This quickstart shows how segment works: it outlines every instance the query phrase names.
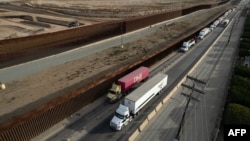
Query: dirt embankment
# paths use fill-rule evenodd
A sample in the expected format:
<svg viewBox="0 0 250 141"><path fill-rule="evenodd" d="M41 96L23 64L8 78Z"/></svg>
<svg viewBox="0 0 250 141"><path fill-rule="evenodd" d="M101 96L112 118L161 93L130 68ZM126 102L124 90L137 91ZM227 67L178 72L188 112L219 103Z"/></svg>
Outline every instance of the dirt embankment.
<svg viewBox="0 0 250 141"><path fill-rule="evenodd" d="M145 54L152 49L161 43L171 39L179 35L187 30L192 27L194 27L211 16L216 14L218 12L223 10L226 6L215 8L207 10L203 10L189 16L188 20L181 22L176 22L166 27L160 29L154 33L150 35L143 37L138 40L124 44L124 48L117 46L74 61L65 63L54 67L37 74L27 77L26 79L14 81L7 84L7 89L1 92L0 99L0 122L8 120L7 119L29 110L45 102L61 95L65 94L69 91L76 88L72 86L80 82L85 83L81 81L86 79L105 70L109 69L119 64L128 62L134 59L136 56ZM25 107L25 109L17 110L24 106L29 104L29 107Z"/></svg>
<svg viewBox="0 0 250 141"><path fill-rule="evenodd" d="M139 16L151 14L182 9L184 8L202 4L212 4L216 3L221 0L205 0L201 1L197 0L133 0L66 0L36 0L10 1L0 0L0 9L0 34L0 40L29 36L46 33L69 29L68 24L65 25L65 21L70 22L70 24L76 22L76 25L88 25L106 21L108 21L126 18ZM46 21L39 21L38 18L44 18L49 19ZM20 17L31 17L24 19ZM53 20L57 20L57 22L50 22Z"/></svg>

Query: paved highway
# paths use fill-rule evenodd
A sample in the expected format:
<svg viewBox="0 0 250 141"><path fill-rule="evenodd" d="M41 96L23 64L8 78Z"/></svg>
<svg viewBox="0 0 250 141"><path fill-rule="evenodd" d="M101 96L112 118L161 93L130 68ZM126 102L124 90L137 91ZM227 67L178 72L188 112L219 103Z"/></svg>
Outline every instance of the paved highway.
<svg viewBox="0 0 250 141"><path fill-rule="evenodd" d="M168 82L168 86L165 88L163 93L152 100L141 110L139 116L137 117L121 131L117 132L112 130L109 126L110 121L116 108L118 107L119 103L113 104L107 104L105 101L105 97L100 98L97 102L90 104L88 110L83 110L79 111L75 114L61 122L42 134L33 139L36 140L63 140L67 139L76 140L127 140L133 131L137 128L150 112L154 109L155 105L159 103L168 93L180 80L184 76L188 69L192 67L201 56L201 54L205 52L225 28L220 27L206 37L206 39L197 44L192 50L185 54L169 67L169 61L165 62L150 72L151 76L159 72L163 72L169 75ZM177 101L176 104L178 105L171 105L172 109L175 108L174 112L170 114L170 118L176 125L176 122L180 121L180 116L176 117L176 113L180 115L184 111L180 109L185 103L185 101ZM176 127L173 127L174 130L169 130L174 133L176 129Z"/></svg>
<svg viewBox="0 0 250 141"><path fill-rule="evenodd" d="M233 19L227 29L212 47L199 65L189 75L194 77L200 80L207 82L207 85L202 85L189 79L185 80L185 84L191 85L195 82L195 87L200 89L204 88L205 94L200 94L194 91L193 95L197 100L191 98L191 102L185 117L184 124L180 133L180 141L208 141L215 140L223 109L225 101L225 97L227 92L227 83L230 77L231 69L234 58L245 19L240 15L241 11L238 11ZM164 106L154 119L150 121L146 128L140 133L136 140L141 141L161 140L162 141L169 140L173 141L176 137L177 133L187 100L187 96L182 95L181 93L191 94L191 90L183 87L181 87ZM244 5L249 1L244 1L239 5ZM230 16L235 15L232 12ZM218 32L218 28L217 30L212 32Z"/></svg>

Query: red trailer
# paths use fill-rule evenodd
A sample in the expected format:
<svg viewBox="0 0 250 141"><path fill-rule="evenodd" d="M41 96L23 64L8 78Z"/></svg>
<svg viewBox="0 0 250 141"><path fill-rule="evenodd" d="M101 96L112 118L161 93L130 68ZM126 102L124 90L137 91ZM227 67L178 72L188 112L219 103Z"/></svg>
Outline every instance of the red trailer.
<svg viewBox="0 0 250 141"><path fill-rule="evenodd" d="M145 67L143 67L143 66L139 68L130 73L123 77L118 80L117 84L121 86L121 88L122 92L126 92L134 86L134 84L139 83L147 78L148 78L149 74L149 68Z"/></svg>
<svg viewBox="0 0 250 141"><path fill-rule="evenodd" d="M148 78L149 74L149 68L143 66L139 68L130 73L125 76L124 76L117 81L118 82L113 84L111 89L110 89L108 94L107 95L107 100L112 103L116 102L117 101L123 97L125 93L126 95L130 89L136 84Z"/></svg>

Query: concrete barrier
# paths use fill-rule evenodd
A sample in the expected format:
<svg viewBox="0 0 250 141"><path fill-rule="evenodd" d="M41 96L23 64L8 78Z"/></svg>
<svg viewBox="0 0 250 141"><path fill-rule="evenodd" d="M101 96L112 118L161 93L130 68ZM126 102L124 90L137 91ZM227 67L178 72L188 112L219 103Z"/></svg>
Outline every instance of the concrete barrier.
<svg viewBox="0 0 250 141"><path fill-rule="evenodd" d="M128 141L134 141L139 134L139 130L137 129L136 129L133 134L129 137Z"/></svg>
<svg viewBox="0 0 250 141"><path fill-rule="evenodd" d="M172 96L177 90L179 86L180 84L181 86L181 84L185 79L184 80L185 76L177 85L174 89L173 87L173 91L172 89L171 92L163 99L162 103L165 104Z"/></svg>
<svg viewBox="0 0 250 141"><path fill-rule="evenodd" d="M161 101L156 107L155 109L157 113L159 110L160 110L163 105Z"/></svg>
<svg viewBox="0 0 250 141"><path fill-rule="evenodd" d="M143 123L139 126L139 130L140 132L146 127L148 123L148 119L145 119Z"/></svg>
<svg viewBox="0 0 250 141"><path fill-rule="evenodd" d="M147 117L148 120L150 120L155 116L156 112L154 109Z"/></svg>

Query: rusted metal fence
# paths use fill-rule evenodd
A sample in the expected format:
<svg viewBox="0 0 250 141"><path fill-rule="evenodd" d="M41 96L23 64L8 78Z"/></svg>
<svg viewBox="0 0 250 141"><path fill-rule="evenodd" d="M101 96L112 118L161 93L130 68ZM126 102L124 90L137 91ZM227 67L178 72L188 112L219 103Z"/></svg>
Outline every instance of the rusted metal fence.
<svg viewBox="0 0 250 141"><path fill-rule="evenodd" d="M217 17L212 17L200 25L194 28L183 34L168 44L161 44L158 49L151 52L146 55L138 57L136 60L128 64L122 64L116 69L109 70L98 75L97 79L96 79L81 87L69 93L51 101L33 110L11 120L1 125L0 126L0 141L14 141L29 140L36 136L40 133L46 130L63 119L69 116L75 112L103 95L104 94L99 92L105 91L107 87L115 80L125 72L140 65L144 64L148 65L156 60L153 59L159 59L160 55L164 56L168 53L174 48L179 47L179 44L184 40L193 36L202 28L213 21L216 18L221 15L224 11L220 13L219 12Z"/></svg>

